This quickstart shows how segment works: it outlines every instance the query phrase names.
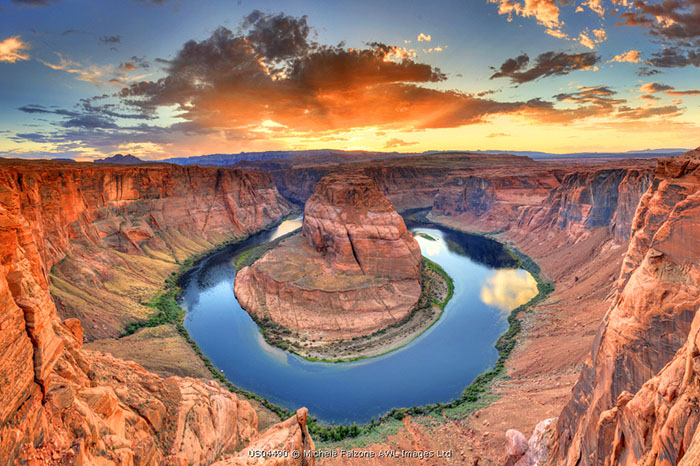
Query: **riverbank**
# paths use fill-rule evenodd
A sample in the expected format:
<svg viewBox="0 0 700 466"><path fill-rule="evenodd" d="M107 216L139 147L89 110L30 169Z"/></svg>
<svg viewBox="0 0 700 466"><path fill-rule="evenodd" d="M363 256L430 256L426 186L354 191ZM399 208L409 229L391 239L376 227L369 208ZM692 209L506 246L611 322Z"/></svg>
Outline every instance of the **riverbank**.
<svg viewBox="0 0 700 466"><path fill-rule="evenodd" d="M451 298L454 290L453 281L443 268L423 256L422 277L422 293L414 311L405 319L370 335L349 340L327 341L307 341L291 330L280 326L268 320L254 319L267 343L293 353L310 361L342 363L380 356L402 348L424 333L438 321L445 307ZM246 256L246 263L253 256L262 256L256 250ZM268 244L259 247L269 249Z"/></svg>
<svg viewBox="0 0 700 466"><path fill-rule="evenodd" d="M323 425L314 420L309 420L309 427L314 437L324 444L328 442L337 442L347 438L353 438L359 442L373 441L379 436L388 435L397 426L396 421L402 420L408 416L428 415L432 418L460 419L470 412L489 403L493 398L490 393L486 393L482 389L485 383L490 382L491 378L479 376L465 392L463 396L450 402L394 409L381 416L377 420L360 427L337 425ZM192 346L211 372L212 376L218 379L232 391L245 394L249 397L260 401L283 417L290 412L272 404L253 394L241 391L232 385L221 372L214 368L212 364L199 350L184 329L178 326L183 335ZM507 350L508 345L499 345L499 354ZM511 341L514 337L514 333L509 331L506 339ZM236 255L229 262L236 263Z"/></svg>
<svg viewBox="0 0 700 466"><path fill-rule="evenodd" d="M153 310L146 318L130 322L119 338L100 339L85 344L85 348L110 353L117 357L134 361L164 377L172 375L214 379L218 381L230 391L243 396L249 400L258 414L259 424L261 430L291 416L293 412L280 407L257 395L240 389L229 382L202 352L195 341L191 339L183 324L185 312L180 306L181 285L184 277L198 266L202 260L231 246L243 243L254 235L273 230L285 221L294 219L300 215L300 211L294 211L284 218L255 233L239 236L233 236L211 247L191 255L178 264L178 268L167 277L161 290L156 293L142 305Z"/></svg>

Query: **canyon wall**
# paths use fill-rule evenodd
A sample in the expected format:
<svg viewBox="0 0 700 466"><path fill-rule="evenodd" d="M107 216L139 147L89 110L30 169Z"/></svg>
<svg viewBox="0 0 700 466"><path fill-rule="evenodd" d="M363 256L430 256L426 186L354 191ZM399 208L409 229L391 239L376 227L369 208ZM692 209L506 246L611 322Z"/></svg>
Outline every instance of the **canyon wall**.
<svg viewBox="0 0 700 466"><path fill-rule="evenodd" d="M74 264L73 276L86 276L99 286L100 274L127 262L127 254L143 258L142 268L154 261L170 264L169 271L176 267L174 256L187 253L187 247L166 253L170 239L185 238L191 240L190 251L199 252L212 242L253 232L289 213L289 206L277 193L269 176L232 170L186 169L171 166L123 167L31 162L1 161L0 172L0 392L0 464L9 465L21 460L31 464L206 464L252 440L265 441L257 432L257 415L249 404L212 382L174 377L163 379L130 362L82 349L84 331L78 319L60 319L49 290L49 280L56 276L50 269ZM88 287L81 289L95 307L107 304ZM111 287L108 279L102 284L113 296L125 299L124 290Z"/></svg>
<svg viewBox="0 0 700 466"><path fill-rule="evenodd" d="M646 168L605 168L594 166L552 167L548 170L545 166L535 170L524 170L522 174L483 173L464 176L457 174L451 176L435 198L432 211L434 216L449 216L480 231L508 231L508 237L537 234L538 238L550 240L555 236L564 242L575 242L587 237L592 229L602 227L609 228L613 236L623 242L628 240L635 208L651 182L651 170Z"/></svg>
<svg viewBox="0 0 700 466"><path fill-rule="evenodd" d="M589 363L583 370L569 402L559 417L549 465L586 465L640 464L655 465L696 464L700 449L700 436L695 434L700 417L698 368L698 309L700 298L700 151L694 151L678 158L660 160L650 187L641 200L634 217L630 244L619 275L615 299L600 327ZM619 218L628 218L625 212Z"/></svg>
<svg viewBox="0 0 700 466"><path fill-rule="evenodd" d="M432 208L433 200L442 186L456 173L466 173L477 174L481 172L501 169L506 170L515 166L526 169L535 168L538 164L529 158L505 154L495 155L488 155L464 153L444 153L365 162L355 162L339 164L307 164L290 162L286 164L251 164L250 166L269 172L273 177L281 194L297 203L302 204L313 194L316 183L329 173L360 173L374 180L381 193L390 201L396 210L401 211L414 208Z"/></svg>
<svg viewBox="0 0 700 466"><path fill-rule="evenodd" d="M0 165L0 205L19 218L24 219L40 259L36 266L43 277L51 283L51 290L63 318L76 317L82 321L88 339L118 336L129 321L145 317L149 311L142 305L161 288L164 281L185 259L224 241L243 237L281 219L291 211L291 205L279 195L270 176L266 174L238 170L153 164L130 166L3 161Z"/></svg>

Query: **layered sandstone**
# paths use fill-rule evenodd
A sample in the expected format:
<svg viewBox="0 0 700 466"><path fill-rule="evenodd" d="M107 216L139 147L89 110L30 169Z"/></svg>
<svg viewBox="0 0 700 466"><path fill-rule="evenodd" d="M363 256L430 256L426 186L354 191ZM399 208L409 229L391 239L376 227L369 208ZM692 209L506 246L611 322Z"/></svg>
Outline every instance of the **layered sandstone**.
<svg viewBox="0 0 700 466"><path fill-rule="evenodd" d="M0 463L103 465L130 464L206 464L250 441L265 438L257 433L257 416L251 405L212 382L176 377L162 379L136 364L82 349L84 330L77 318L60 319L50 293L49 279L54 279L53 266L63 267L76 256L81 267L71 272L74 277L87 276L96 286L109 287L109 269L130 264L124 251L141 258L141 267L158 261L167 263L167 254L159 252L159 244L169 237L203 238L191 248L202 250L209 240L231 237L231 229L241 236L281 217L288 209L267 176L227 170L203 169L188 170L162 165L143 167L100 167L78 164L3 161L0 165L0 402ZM95 290L85 286L81 291L92 299L98 313L107 304ZM124 298L124 290L111 288L112 295ZM188 198L188 192L198 186L202 189ZM256 201L268 201L268 206L257 205Z"/></svg>
<svg viewBox="0 0 700 466"><path fill-rule="evenodd" d="M401 321L412 312L421 295L421 253L417 243L389 202L380 194L374 182L363 175L343 173L324 177L316 186L314 194L306 203L302 233L286 240L251 266L238 271L235 283L235 293L242 306L258 320L270 320L311 339L346 339L369 334Z"/></svg>
<svg viewBox="0 0 700 466"><path fill-rule="evenodd" d="M306 409L302 407L293 417L270 428L263 437L256 439L240 452L234 455L227 456L213 464L213 466L290 466L295 465L312 466L316 463L313 454L315 447L307 427L307 419L308 413ZM260 452L279 452L280 455L267 457L255 456Z"/></svg>
<svg viewBox="0 0 700 466"><path fill-rule="evenodd" d="M454 174L440 190L434 201L432 212L435 217L445 216L454 218L465 224L471 224L484 231L509 231L510 235L516 234L527 235L537 234L539 238L550 242L554 240L559 244L575 242L589 237L592 230L602 227L609 229L614 238L622 242L628 240L635 208L651 182L651 168L633 168L626 166L615 168L596 166L576 166L569 168L556 165L549 168L545 165L536 169L525 170L520 174L504 174L502 170L470 175Z"/></svg>
<svg viewBox="0 0 700 466"><path fill-rule="evenodd" d="M160 289L165 278L189 257L227 240L243 237L281 219L291 211L291 205L278 194L270 175L239 170L152 164L127 166L4 160L0 162L0 204L21 221L27 222L25 233L35 246L42 280L49 281L62 318L77 317L83 322L87 339L118 336L128 322L144 317L149 311L142 305Z"/></svg>
<svg viewBox="0 0 700 466"><path fill-rule="evenodd" d="M697 311L700 304L700 207L700 152L695 151L678 158L660 160L650 187L641 200L634 219L631 240L619 277L616 297L600 328L590 361L581 374L570 401L559 417L553 453L548 460L551 465L654 464L695 464L699 447L695 434L700 417L698 382L696 369L698 324Z"/></svg>

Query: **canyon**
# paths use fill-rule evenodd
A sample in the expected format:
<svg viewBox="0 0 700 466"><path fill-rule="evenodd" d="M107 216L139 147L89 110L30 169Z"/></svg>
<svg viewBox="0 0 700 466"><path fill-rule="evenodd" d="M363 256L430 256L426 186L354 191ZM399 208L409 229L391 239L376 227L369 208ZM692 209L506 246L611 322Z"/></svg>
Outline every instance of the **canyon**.
<svg viewBox="0 0 700 466"><path fill-rule="evenodd" d="M244 308L258 320L269 320L310 340L345 340L368 335L404 320L413 312L421 295L421 273L422 263L420 247L406 227L403 220L379 192L374 181L362 174L327 175L316 184L314 194L306 201L302 232L283 241L253 264L237 272L235 284L236 297Z"/></svg>
<svg viewBox="0 0 700 466"><path fill-rule="evenodd" d="M506 462L506 431L523 431L519 449L508 460L521 465L546 453L548 464L695 464L700 456L698 393L698 299L700 154L696 151L673 159L570 163L534 160L517 156L450 153L381 160L347 162L267 161L232 169L158 164L125 166L1 160L0 165L1 331L0 390L0 456L8 465L21 458L40 464L104 463L243 464L248 451L262 445L284 444L286 448L313 448L304 409L284 422L241 395L234 395L210 379L172 373L177 363L164 364L152 374L147 355L130 354L131 362L86 347L118 353L122 340L145 335L148 329L118 341L127 324L153 313L147 304L168 279L190 263L186 259L274 224L307 203L308 221L293 248L326 249L327 260L344 273L356 273L365 256L337 237L335 225L323 217L336 193L324 176L371 181L392 212L424 207L430 220L457 229L488 235L529 255L556 289L529 313L518 314L522 328L515 350L506 363L506 375L489 386L490 400L463 414L447 414L439 422L428 416L406 416L395 430L363 446L377 452L387 448L454 450L448 464L501 464ZM415 263L405 260L395 273L413 276ZM322 464L350 464L346 458L322 460ZM265 257L244 273L264 266ZM535 429L529 446L522 444Z"/></svg>
<svg viewBox="0 0 700 466"><path fill-rule="evenodd" d="M0 464L56 464L209 464L225 453L253 441L266 442L258 432L258 417L251 404L211 381L182 377L161 378L137 364L83 348L84 339L106 333L117 333L126 319L149 311L138 303L139 294L156 289L187 255L200 252L227 239L241 237L275 222L290 212L289 204L280 197L268 176L227 169L185 169L167 165L121 168L69 163L1 161L0 166L0 235L3 248L0 288L2 307L0 318L2 358L0 362ZM291 440L311 445L302 410L293 422L270 431L274 439L287 432ZM95 325L85 330L74 314ZM68 290L77 290L66 300ZM130 286L118 287L126 279Z"/></svg>

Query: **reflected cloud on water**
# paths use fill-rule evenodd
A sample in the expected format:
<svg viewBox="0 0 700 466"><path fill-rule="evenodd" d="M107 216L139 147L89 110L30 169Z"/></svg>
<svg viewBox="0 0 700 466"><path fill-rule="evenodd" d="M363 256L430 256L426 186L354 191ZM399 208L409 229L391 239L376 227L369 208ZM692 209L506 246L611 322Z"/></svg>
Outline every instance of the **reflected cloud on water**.
<svg viewBox="0 0 700 466"><path fill-rule="evenodd" d="M492 275L486 278L485 283L480 292L480 297L483 303L497 308L504 311L510 311L522 304L526 303L538 293L536 280L529 273L523 270L512 270L506 269L494 271Z"/></svg>

